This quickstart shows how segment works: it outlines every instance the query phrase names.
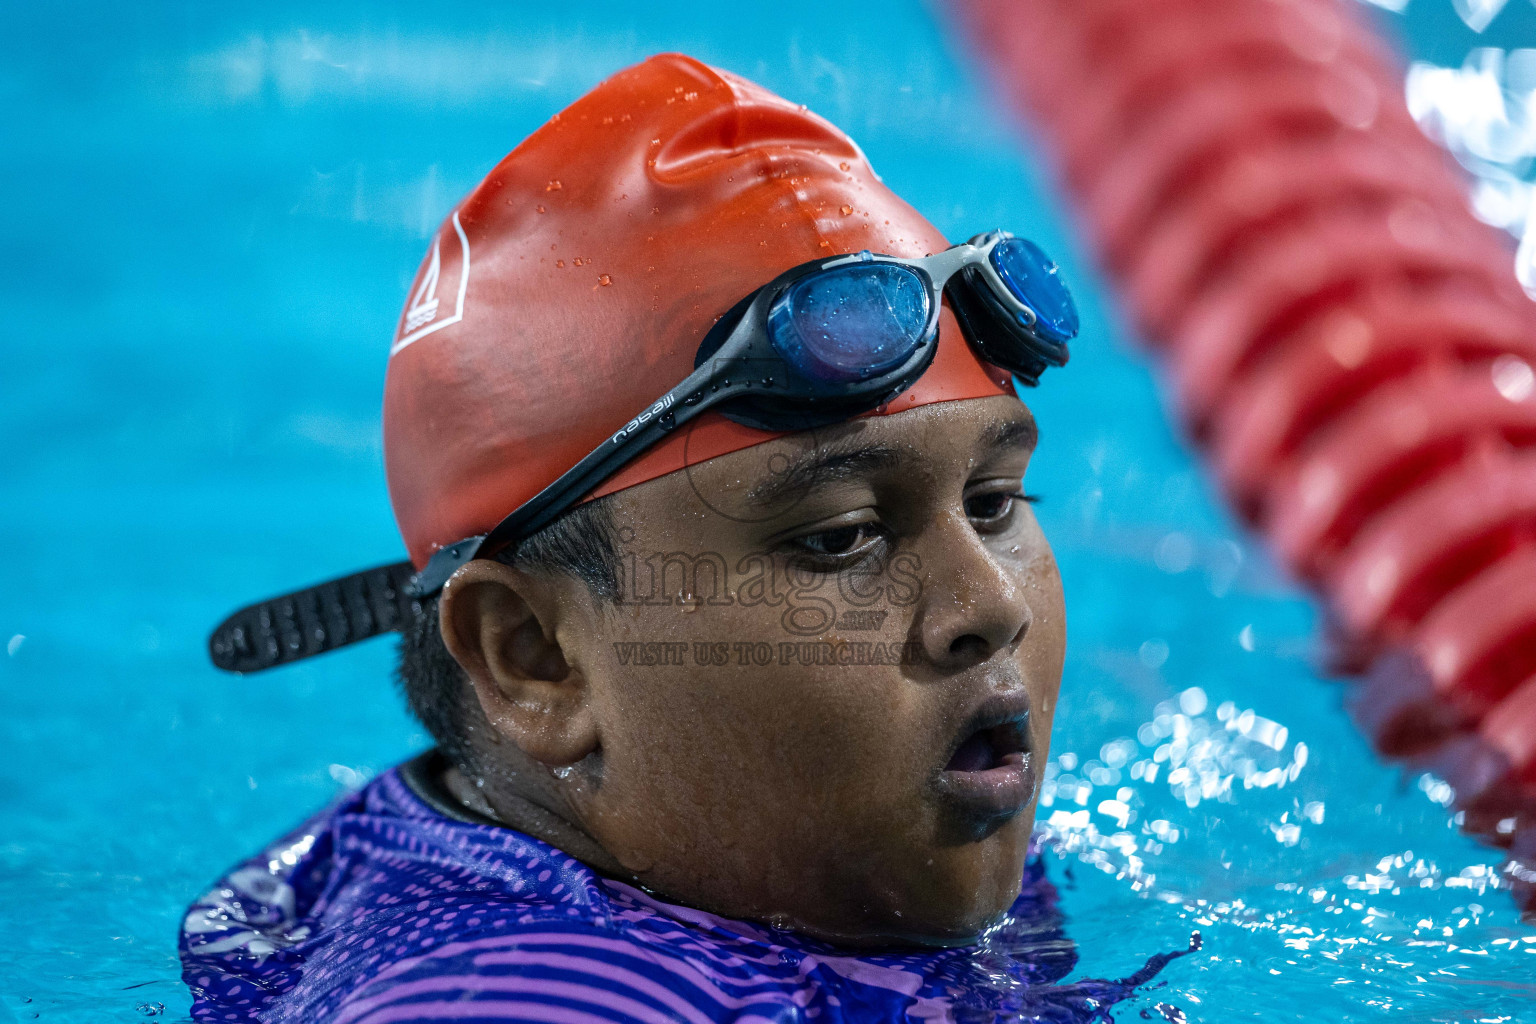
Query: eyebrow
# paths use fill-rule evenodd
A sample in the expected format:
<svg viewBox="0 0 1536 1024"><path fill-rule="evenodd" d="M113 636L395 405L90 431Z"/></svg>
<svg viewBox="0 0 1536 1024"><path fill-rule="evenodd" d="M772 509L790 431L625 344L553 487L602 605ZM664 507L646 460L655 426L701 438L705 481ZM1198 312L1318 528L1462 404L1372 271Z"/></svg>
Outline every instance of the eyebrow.
<svg viewBox="0 0 1536 1024"><path fill-rule="evenodd" d="M1021 418L1012 418L995 422L989 425L980 438L980 450L991 450L1017 447L1032 450L1038 442L1038 430L1036 422L1032 416Z"/></svg>
<svg viewBox="0 0 1536 1024"><path fill-rule="evenodd" d="M761 507L770 506L789 494L803 494L814 488L829 482L848 479L866 473L896 467L907 453L896 447L881 445L865 445L840 451L833 445L831 451L825 447L794 459L784 472L751 488L746 497L750 504Z"/></svg>
<svg viewBox="0 0 1536 1024"><path fill-rule="evenodd" d="M769 507L790 494L803 494L826 483L850 478L863 474L897 467L903 458L912 453L910 449L886 445L865 445L839 451L835 444L800 456L782 473L751 488L746 495L747 502L758 507ZM1038 429L1033 417L1004 419L990 424L979 437L979 449L985 451L1013 448L1033 449L1038 441Z"/></svg>

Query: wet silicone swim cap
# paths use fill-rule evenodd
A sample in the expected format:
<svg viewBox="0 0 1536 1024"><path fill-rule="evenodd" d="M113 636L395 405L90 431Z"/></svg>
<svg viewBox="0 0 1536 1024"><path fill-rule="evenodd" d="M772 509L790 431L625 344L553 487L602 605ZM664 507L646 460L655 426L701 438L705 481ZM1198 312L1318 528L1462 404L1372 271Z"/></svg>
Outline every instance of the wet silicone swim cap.
<svg viewBox="0 0 1536 1024"><path fill-rule="evenodd" d="M392 345L384 403L386 469L396 519L417 568L438 548L489 530L691 372L700 341L721 313L782 271L815 258L865 250L917 257L949 246L937 230L881 183L856 145L833 125L749 82L678 54L660 55L611 77L546 124L503 160L444 222L415 280ZM672 472L694 463L774 438L708 412L617 472L593 496L612 492ZM979 362L946 308L935 363L887 412L933 402L1011 393L1006 375Z"/></svg>

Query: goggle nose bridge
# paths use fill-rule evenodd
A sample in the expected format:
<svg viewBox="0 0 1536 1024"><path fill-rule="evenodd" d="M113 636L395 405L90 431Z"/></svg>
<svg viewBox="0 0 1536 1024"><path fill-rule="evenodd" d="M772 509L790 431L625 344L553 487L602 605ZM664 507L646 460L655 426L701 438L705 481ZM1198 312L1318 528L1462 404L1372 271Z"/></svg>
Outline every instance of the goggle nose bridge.
<svg viewBox="0 0 1536 1024"><path fill-rule="evenodd" d="M992 262L991 255L997 245L1015 237L1010 232L994 231L975 236L970 240L919 260L911 260L888 256L875 256L867 252L852 254L823 264L821 269L825 270L866 262L892 263L909 267L926 277L934 291L941 297L956 273L973 273L981 276L986 286L1005 310L1019 318L1024 327L1033 330L1040 316L1031 306L1019 299L1003 279Z"/></svg>

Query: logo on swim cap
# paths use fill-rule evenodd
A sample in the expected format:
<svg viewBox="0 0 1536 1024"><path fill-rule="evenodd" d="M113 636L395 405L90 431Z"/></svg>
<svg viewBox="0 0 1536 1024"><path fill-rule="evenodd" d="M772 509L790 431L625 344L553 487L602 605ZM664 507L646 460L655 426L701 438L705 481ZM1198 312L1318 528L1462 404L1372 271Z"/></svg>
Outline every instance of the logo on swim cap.
<svg viewBox="0 0 1536 1024"><path fill-rule="evenodd" d="M393 356L421 337L462 320L470 266L470 253L468 241L456 210L450 219L460 245L460 263L455 304L451 315L438 319L439 314L444 311L442 299L437 295L442 275L442 235L435 239L429 261L403 315L399 338L391 348L390 355Z"/></svg>

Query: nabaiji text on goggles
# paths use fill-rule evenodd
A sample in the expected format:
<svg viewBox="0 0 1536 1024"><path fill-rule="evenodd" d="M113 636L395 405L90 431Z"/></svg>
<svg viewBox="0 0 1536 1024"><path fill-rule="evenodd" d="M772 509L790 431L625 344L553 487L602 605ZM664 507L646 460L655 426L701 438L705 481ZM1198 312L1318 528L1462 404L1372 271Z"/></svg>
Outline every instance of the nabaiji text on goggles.
<svg viewBox="0 0 1536 1024"><path fill-rule="evenodd" d="M1035 244L1003 232L992 232L928 257L907 259L867 251L803 263L750 293L720 319L701 342L692 374L639 413L586 457L484 534L439 548L418 574L408 561L383 566L252 605L228 617L209 638L214 665L241 673L269 668L403 627L419 612L419 601L439 591L461 564L490 555L538 531L575 505L610 475L663 437L709 408L748 427L771 431L803 430L846 420L882 406L912 385L934 359L942 298L946 293L965 336L980 357L1032 386L1047 367L1064 365L1080 322L1073 302L1053 264Z"/></svg>

